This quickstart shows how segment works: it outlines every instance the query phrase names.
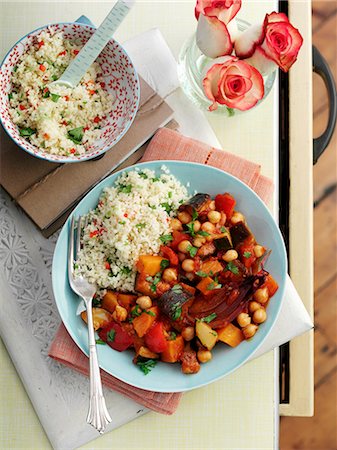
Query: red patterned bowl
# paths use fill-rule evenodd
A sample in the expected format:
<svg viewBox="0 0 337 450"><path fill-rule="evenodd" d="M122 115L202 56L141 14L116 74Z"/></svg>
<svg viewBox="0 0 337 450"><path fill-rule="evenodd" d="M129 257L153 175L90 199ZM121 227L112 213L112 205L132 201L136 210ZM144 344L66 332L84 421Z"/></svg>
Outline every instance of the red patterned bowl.
<svg viewBox="0 0 337 450"><path fill-rule="evenodd" d="M9 112L9 104L8 95L11 90L11 73L22 55L32 44L35 37L48 28L57 31L62 31L66 39L73 40L84 45L95 31L94 27L75 22L55 24L42 27L30 33L17 42L4 58L0 68L0 119L3 127L16 144L29 153L39 158L59 163L78 162L95 158L103 154L120 140L130 127L136 115L139 106L140 90L138 75L128 55L119 43L112 38L108 43L97 59L101 67L107 92L114 93L116 100L112 106L112 110L102 124L101 138L88 148L87 152L81 155L61 156L48 153L43 149L33 145L20 135L17 126L13 124Z"/></svg>

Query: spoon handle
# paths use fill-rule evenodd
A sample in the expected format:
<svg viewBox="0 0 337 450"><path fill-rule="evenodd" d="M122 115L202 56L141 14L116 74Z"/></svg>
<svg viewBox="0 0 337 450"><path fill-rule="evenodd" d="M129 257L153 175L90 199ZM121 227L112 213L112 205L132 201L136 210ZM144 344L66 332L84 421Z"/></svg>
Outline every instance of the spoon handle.
<svg viewBox="0 0 337 450"><path fill-rule="evenodd" d="M133 5L135 0L118 0L100 26L87 42L76 57L70 64L57 82L58 83L66 84L71 87L75 87L80 81L84 74L104 48L120 24L124 19Z"/></svg>

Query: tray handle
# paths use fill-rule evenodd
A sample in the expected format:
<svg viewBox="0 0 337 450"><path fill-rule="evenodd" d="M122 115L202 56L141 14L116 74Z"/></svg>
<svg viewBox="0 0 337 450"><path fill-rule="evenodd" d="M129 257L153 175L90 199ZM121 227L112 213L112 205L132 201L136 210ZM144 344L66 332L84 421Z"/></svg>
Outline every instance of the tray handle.
<svg viewBox="0 0 337 450"><path fill-rule="evenodd" d="M313 47L313 71L319 75L323 80L327 89L329 105L329 117L326 129L321 135L313 140L313 161L315 165L319 158L323 153L327 147L332 137L336 125L337 113L337 100L336 87L333 75L328 64L319 51L314 45Z"/></svg>

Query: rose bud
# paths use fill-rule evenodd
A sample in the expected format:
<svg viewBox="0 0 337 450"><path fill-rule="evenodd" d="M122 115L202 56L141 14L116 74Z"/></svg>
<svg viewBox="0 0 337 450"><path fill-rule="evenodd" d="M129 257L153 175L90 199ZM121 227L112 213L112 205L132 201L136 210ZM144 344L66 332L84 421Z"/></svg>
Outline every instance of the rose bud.
<svg viewBox="0 0 337 450"><path fill-rule="evenodd" d="M279 66L286 73L296 60L300 48L303 42L302 37L298 30L291 25L286 15L282 13L274 12L266 15L263 25L253 25L235 40L235 53L240 58L244 58L247 62L255 67L264 75L268 74Z"/></svg>
<svg viewBox="0 0 337 450"><path fill-rule="evenodd" d="M241 7L241 0L228 0L224 1L204 0L198 0L195 9L195 14L198 22L196 42L202 53L209 57L214 58L232 53L233 47L232 42L237 33L237 26L235 22L230 23Z"/></svg>
<svg viewBox="0 0 337 450"><path fill-rule="evenodd" d="M203 86L206 97L213 102L209 109L210 111L217 110L218 104L225 105L229 108L233 108L244 111L249 109L256 105L257 102L263 98L264 92L264 85L262 77L258 70L245 62L233 56L224 56L215 60L206 69L206 74L203 80Z"/></svg>

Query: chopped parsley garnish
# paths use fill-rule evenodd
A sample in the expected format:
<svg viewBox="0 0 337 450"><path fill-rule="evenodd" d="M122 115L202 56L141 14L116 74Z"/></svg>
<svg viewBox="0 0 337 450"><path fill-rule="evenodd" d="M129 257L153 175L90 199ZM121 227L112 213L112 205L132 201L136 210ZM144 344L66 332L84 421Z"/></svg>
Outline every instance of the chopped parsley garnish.
<svg viewBox="0 0 337 450"><path fill-rule="evenodd" d="M132 309L131 313L131 317L134 318L140 316L142 313L141 309L140 311L140 306L138 304L135 306L136 307Z"/></svg>
<svg viewBox="0 0 337 450"><path fill-rule="evenodd" d="M195 210L193 210L192 216L192 220L195 221L198 217L198 212Z"/></svg>
<svg viewBox="0 0 337 450"><path fill-rule="evenodd" d="M150 288L152 292L156 292L156 287L159 282L161 279L161 272L158 272L154 277L151 285Z"/></svg>
<svg viewBox="0 0 337 450"><path fill-rule="evenodd" d="M174 331L170 331L169 334L168 340L175 340L177 336L177 335Z"/></svg>
<svg viewBox="0 0 337 450"><path fill-rule="evenodd" d="M212 290L219 289L223 286L220 284L219 285L216 281L212 281L214 282L209 283L207 287L205 288L208 290Z"/></svg>
<svg viewBox="0 0 337 450"><path fill-rule="evenodd" d="M144 310L144 314L145 313L153 317L155 317L156 316L154 312L149 310Z"/></svg>
<svg viewBox="0 0 337 450"><path fill-rule="evenodd" d="M118 223L122 225L123 225L127 222L125 221L119 221Z"/></svg>
<svg viewBox="0 0 337 450"><path fill-rule="evenodd" d="M220 229L221 232L223 233L227 232L227 231L226 227L222 226Z"/></svg>
<svg viewBox="0 0 337 450"><path fill-rule="evenodd" d="M165 235L160 236L160 239L163 244L167 244L168 242L173 241L173 236L169 234Z"/></svg>
<svg viewBox="0 0 337 450"><path fill-rule="evenodd" d="M126 193L130 193L132 189L132 185L130 184L128 185L120 185L118 189L118 192Z"/></svg>
<svg viewBox="0 0 337 450"><path fill-rule="evenodd" d="M103 340L99 339L96 339L96 344L102 345L106 345L106 344Z"/></svg>
<svg viewBox="0 0 337 450"><path fill-rule="evenodd" d="M125 275L129 275L132 271L133 270L129 268L124 266L120 271L121 274Z"/></svg>
<svg viewBox="0 0 337 450"><path fill-rule="evenodd" d="M157 206L148 204L149 208L153 209L154 210L157 208L155 207Z"/></svg>
<svg viewBox="0 0 337 450"><path fill-rule="evenodd" d="M172 198L172 194L173 195L171 191L169 191L168 194L168 198Z"/></svg>
<svg viewBox="0 0 337 450"><path fill-rule="evenodd" d="M152 178L153 183L154 182L156 182L160 181L160 178L159 177L154 177L156 178Z"/></svg>
<svg viewBox="0 0 337 450"><path fill-rule="evenodd" d="M140 224L136 224L136 228L140 230L146 227L146 224L144 223L138 223Z"/></svg>
<svg viewBox="0 0 337 450"><path fill-rule="evenodd" d="M210 274L207 273L200 270L201 271L197 271L196 274L198 276L204 278L209 276Z"/></svg>
<svg viewBox="0 0 337 450"><path fill-rule="evenodd" d="M247 251L243 253L243 256L246 258L250 258L252 254L250 253L252 252Z"/></svg>
<svg viewBox="0 0 337 450"><path fill-rule="evenodd" d="M152 369L156 366L157 362L156 360L150 359L147 360L139 358L136 364L140 369L146 375L151 372Z"/></svg>
<svg viewBox="0 0 337 450"><path fill-rule="evenodd" d="M47 89L46 88L43 92L43 93L42 97L44 98L48 98L50 95L50 91Z"/></svg>
<svg viewBox="0 0 337 450"><path fill-rule="evenodd" d="M51 93L50 96L52 101L56 103L57 103L58 99L62 96L55 94Z"/></svg>
<svg viewBox="0 0 337 450"><path fill-rule="evenodd" d="M192 258L196 256L198 249L199 248L194 247L191 245L187 247L187 250Z"/></svg>
<svg viewBox="0 0 337 450"><path fill-rule="evenodd" d="M160 264L161 269L163 270L168 267L169 267L170 263L169 260L165 259L163 259Z"/></svg>
<svg viewBox="0 0 337 450"><path fill-rule="evenodd" d="M204 236L205 237L210 236L210 233L207 232L202 230L200 230L196 233L200 235L200 236Z"/></svg>
<svg viewBox="0 0 337 450"><path fill-rule="evenodd" d="M11 93L9 95L8 93L8 98L10 101L13 97L13 94Z"/></svg>
<svg viewBox="0 0 337 450"><path fill-rule="evenodd" d="M13 71L14 72L16 72L18 68L18 66L14 66Z"/></svg>
<svg viewBox="0 0 337 450"><path fill-rule="evenodd" d="M161 205L165 210L168 214L172 211L172 206L170 205L166 202L162 203L161 204Z"/></svg>
<svg viewBox="0 0 337 450"><path fill-rule="evenodd" d="M107 334L107 341L109 342L113 342L115 339L116 331L113 329L111 329Z"/></svg>
<svg viewBox="0 0 337 450"><path fill-rule="evenodd" d="M148 176L143 172L139 172L139 176L144 179L148 179Z"/></svg>
<svg viewBox="0 0 337 450"><path fill-rule="evenodd" d="M52 80L55 81L58 79L57 75L52 75Z"/></svg>
<svg viewBox="0 0 337 450"><path fill-rule="evenodd" d="M174 321L180 318L182 313L182 306L181 308L180 303L175 303L177 304L172 305L172 308L173 312L171 316Z"/></svg>
<svg viewBox="0 0 337 450"><path fill-rule="evenodd" d="M99 306L101 303L99 298L95 297L93 297L92 302L92 306L95 307Z"/></svg>
<svg viewBox="0 0 337 450"><path fill-rule="evenodd" d="M182 292L183 290L181 285L180 284L176 284L171 288L171 292L172 291L177 294L183 293Z"/></svg>
<svg viewBox="0 0 337 450"><path fill-rule="evenodd" d="M217 317L217 314L215 313L213 313L209 315L200 319L201 322L204 322L209 323Z"/></svg>
<svg viewBox="0 0 337 450"><path fill-rule="evenodd" d="M236 275L239 274L239 270L237 266L231 261L226 265L226 270L228 270L232 272L232 273Z"/></svg>
<svg viewBox="0 0 337 450"><path fill-rule="evenodd" d="M33 129L29 127L27 128L21 128L19 129L20 135L20 136L27 137L28 137L36 133L36 130Z"/></svg>
<svg viewBox="0 0 337 450"><path fill-rule="evenodd" d="M80 144L82 143L82 139L84 134L83 127L79 127L68 131L68 135L67 137L76 144Z"/></svg>
<svg viewBox="0 0 337 450"><path fill-rule="evenodd" d="M194 222L191 222L185 225L185 226L187 230L186 229L186 233L191 234L192 237L195 237L194 224Z"/></svg>

